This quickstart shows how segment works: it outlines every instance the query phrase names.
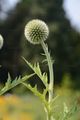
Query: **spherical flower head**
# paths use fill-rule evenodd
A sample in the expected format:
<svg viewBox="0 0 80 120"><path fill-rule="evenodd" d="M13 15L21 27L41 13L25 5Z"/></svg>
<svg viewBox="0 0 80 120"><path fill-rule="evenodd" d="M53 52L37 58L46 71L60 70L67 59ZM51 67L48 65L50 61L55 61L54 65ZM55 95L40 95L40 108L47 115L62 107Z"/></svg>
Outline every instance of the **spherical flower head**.
<svg viewBox="0 0 80 120"><path fill-rule="evenodd" d="M0 50L2 48L3 44L3 38L1 34L0 35Z"/></svg>
<svg viewBox="0 0 80 120"><path fill-rule="evenodd" d="M35 44L39 44L42 42L40 41L45 41L47 38L49 34L49 30L47 25L45 24L46 23L41 20L35 19L33 20L32 20L29 22L28 23L25 27L25 29L24 33L26 38L30 43Z"/></svg>

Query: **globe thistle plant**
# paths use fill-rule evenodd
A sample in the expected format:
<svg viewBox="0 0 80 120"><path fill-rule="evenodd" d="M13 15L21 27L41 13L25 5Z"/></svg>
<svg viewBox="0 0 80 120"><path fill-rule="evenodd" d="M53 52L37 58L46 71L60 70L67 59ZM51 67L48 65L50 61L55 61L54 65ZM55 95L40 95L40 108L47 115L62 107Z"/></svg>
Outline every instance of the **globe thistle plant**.
<svg viewBox="0 0 80 120"><path fill-rule="evenodd" d="M0 35L0 50L3 46L3 38L1 34Z"/></svg>
<svg viewBox="0 0 80 120"><path fill-rule="evenodd" d="M48 90L49 93L48 102L51 103L51 102L53 98L53 87L54 81L53 68L53 64L51 59L50 54L48 51L48 47L44 42L47 38L49 34L49 30L47 25L41 20L35 19L37 20L31 20L25 27L25 34L24 32L25 36L30 43L35 44L41 44L42 47L45 53L48 64L50 77L50 82L48 86L49 88L48 87L49 91ZM47 120L54 120L52 115L51 114L50 108L51 110L50 103L49 105L48 103L48 107L47 109L45 105L44 105L46 109L45 111L47 116ZM48 84L47 82L46 84Z"/></svg>
<svg viewBox="0 0 80 120"><path fill-rule="evenodd" d="M49 34L48 26L45 24L46 23L41 20L35 19L33 20L30 21L30 23L29 21L25 27L25 36L30 43L35 44L39 44L42 42L40 41L45 41L47 38Z"/></svg>

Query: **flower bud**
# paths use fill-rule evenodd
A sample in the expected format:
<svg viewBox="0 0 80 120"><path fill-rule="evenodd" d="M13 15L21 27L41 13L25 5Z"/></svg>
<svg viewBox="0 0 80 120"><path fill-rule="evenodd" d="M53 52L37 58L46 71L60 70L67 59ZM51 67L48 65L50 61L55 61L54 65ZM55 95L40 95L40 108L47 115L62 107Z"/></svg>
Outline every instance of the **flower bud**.
<svg viewBox="0 0 80 120"><path fill-rule="evenodd" d="M24 32L25 36L30 43L35 44L39 44L42 42L40 41L45 41L47 38L49 34L49 30L47 25L45 24L46 23L40 20L36 19L34 20L32 20L29 22L28 23L25 27L25 31Z"/></svg>
<svg viewBox="0 0 80 120"><path fill-rule="evenodd" d="M1 34L0 35L0 50L2 48L3 44L3 38Z"/></svg>

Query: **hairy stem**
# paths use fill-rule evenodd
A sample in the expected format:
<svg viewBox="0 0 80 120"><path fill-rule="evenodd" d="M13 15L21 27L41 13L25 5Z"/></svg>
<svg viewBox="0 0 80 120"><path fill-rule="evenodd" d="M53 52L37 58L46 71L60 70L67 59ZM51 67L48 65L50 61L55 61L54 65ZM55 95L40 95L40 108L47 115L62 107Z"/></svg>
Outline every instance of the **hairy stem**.
<svg viewBox="0 0 80 120"><path fill-rule="evenodd" d="M44 42L42 40L41 44L45 53L48 63L49 69L50 78L49 89L49 101L50 103L53 97L53 93L54 81L53 68L53 64L51 59L50 54L48 51L48 48Z"/></svg>
<svg viewBox="0 0 80 120"><path fill-rule="evenodd" d="M54 79L53 68L53 64L51 59L50 54L48 51L48 48L46 44L42 41L41 44L46 56L48 64L49 70L50 79L49 86L49 97L48 102L50 103L52 101L53 97L53 93L54 83ZM49 114L48 117L49 115L48 120L54 120L52 116L48 113ZM49 104L49 108L50 110L50 106Z"/></svg>

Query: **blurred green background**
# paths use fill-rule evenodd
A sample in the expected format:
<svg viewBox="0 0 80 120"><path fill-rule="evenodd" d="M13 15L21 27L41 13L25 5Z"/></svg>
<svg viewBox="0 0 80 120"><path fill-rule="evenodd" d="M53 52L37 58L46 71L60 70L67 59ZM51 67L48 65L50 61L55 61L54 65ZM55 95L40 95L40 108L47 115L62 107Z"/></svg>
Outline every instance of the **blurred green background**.
<svg viewBox="0 0 80 120"><path fill-rule="evenodd" d="M45 57L40 54L44 52L43 51L40 45L33 45L28 42L24 36L24 29L26 24L29 20L36 19L40 19L46 22L49 27L50 32L48 40L46 41L49 47L49 50L53 59L55 60L54 67L55 88L55 94L58 94L62 97L58 100L57 104L61 106L60 108L59 106L57 110L59 114L62 108L63 110L62 105L63 101L68 102L68 105L74 104L73 103L77 97L77 102L80 107L80 32L71 26L71 22L66 18L66 14L64 9L63 8L63 0L6 0L0 0L0 33L4 38L4 45L2 49L0 51L0 63L2 66L0 69L0 83L3 84L6 82L8 75L8 71L13 79L13 81L16 76L28 74L32 72L30 68L26 66L24 61L22 60L21 56L23 56L29 61L33 63L38 60L42 69L42 71L46 71L48 74L48 68L46 64L42 64L42 61ZM26 92L26 88L20 85L19 86L11 90L10 92L19 95L21 95L21 97L24 101L26 98L26 104L29 103L34 110L36 115L36 119L40 120L45 119L44 112L40 102L38 99L30 95L25 96ZM36 84L38 84L38 87L41 92L44 87L40 81L35 75L30 81L33 87ZM0 105L4 104L5 102L7 105L7 111L8 111L9 106L10 108L9 110L12 110L12 114L9 112L10 115L13 115L16 116L15 111L15 109L13 110L13 107L11 104L6 103L5 98L3 97L1 98L0 99ZM75 114L77 115L70 119L71 120L80 120L80 115ZM17 119L12 117L14 116L10 116L10 118L3 118L3 120L12 120L12 118L15 120ZM23 114L23 116L21 120L28 120L30 119ZM7 112L3 112L1 114L0 112L0 116L4 114L4 116L8 114ZM15 95L9 100L11 101L15 99ZM24 106L23 109L21 108L23 111L27 112L27 109L26 111ZM37 105L39 108L39 113L37 110ZM20 103L23 107L24 102L23 100L23 103ZM21 100L19 97L17 101ZM56 113L54 111L55 115L56 117ZM31 94L29 90L28 92ZM18 105L17 109L19 106L19 104ZM19 112L21 112L20 109ZM32 120L31 117L30 120Z"/></svg>

